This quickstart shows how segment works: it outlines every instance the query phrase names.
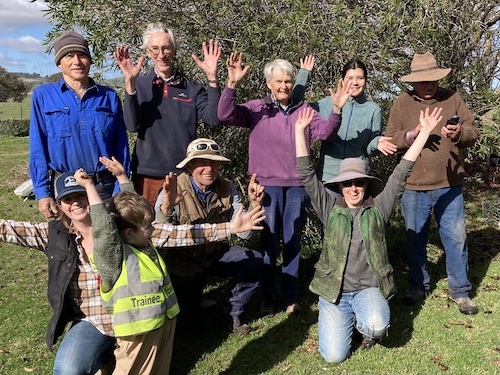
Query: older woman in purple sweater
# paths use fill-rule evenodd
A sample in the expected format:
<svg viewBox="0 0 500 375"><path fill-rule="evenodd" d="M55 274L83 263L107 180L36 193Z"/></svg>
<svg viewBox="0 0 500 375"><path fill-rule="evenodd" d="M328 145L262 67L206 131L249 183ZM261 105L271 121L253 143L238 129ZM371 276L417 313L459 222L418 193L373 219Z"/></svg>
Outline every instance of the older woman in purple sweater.
<svg viewBox="0 0 500 375"><path fill-rule="evenodd" d="M228 81L219 101L218 116L223 123L250 129L249 146L249 174L256 173L260 184L265 186L266 195L263 202L266 212L265 228L261 236L261 246L264 253L265 268L262 282L264 298L260 311L262 315L274 314L277 300L275 272L280 240L283 241L282 282L282 302L287 314L300 312L298 275L301 232L305 223L308 198L296 169L295 158L295 137L294 124L298 117L299 110L309 107L306 102L292 100L292 91L295 73L292 64L285 60L279 59L269 62L264 69L264 74L270 93L266 98L252 100L243 104L236 104L236 87L246 74L250 66L243 66L243 55L235 51L231 53L226 63L228 70ZM318 140L331 140L336 134L340 125L342 108L350 94L350 83L345 86L342 82L335 93L330 89L334 105L332 113L326 120L315 113L306 135L307 148L311 137Z"/></svg>

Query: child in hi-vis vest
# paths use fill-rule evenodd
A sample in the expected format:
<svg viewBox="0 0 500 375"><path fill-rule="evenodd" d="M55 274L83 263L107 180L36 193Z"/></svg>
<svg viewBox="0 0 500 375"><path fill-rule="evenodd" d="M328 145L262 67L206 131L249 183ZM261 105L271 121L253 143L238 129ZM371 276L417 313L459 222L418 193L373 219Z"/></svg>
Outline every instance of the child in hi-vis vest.
<svg viewBox="0 0 500 375"><path fill-rule="evenodd" d="M153 230L152 222L155 216L154 209L147 200L133 192L120 192L111 199L108 209L103 203L91 179L82 169L74 174L77 182L86 188L89 200L92 221L95 225L93 233L94 239L94 260L101 277L101 294L105 308L113 315L113 324L118 347L115 351L116 363L115 374L148 374L167 373L170 366L175 328L175 318L179 311L177 300L164 262L150 240Z"/></svg>
<svg viewBox="0 0 500 375"><path fill-rule="evenodd" d="M76 181L86 189L93 226L94 256L95 265L101 277L101 287L100 291L104 306L113 316L113 325L118 347L115 351L116 363L114 374L168 374L171 360L176 318L179 308L166 266L151 240L154 228L152 224L155 216L154 209L147 200L134 192L122 191L104 204L91 177L81 168L75 174ZM259 230L257 224L265 218L260 207L257 207L243 217L240 210L237 220L227 224L227 232L238 233L247 230ZM198 229L192 225L172 226L171 238L184 238L182 245L214 240L205 233L203 226L208 224L201 224ZM129 180L122 168L111 169L112 164L120 166L116 159L99 158L116 176L121 185ZM174 204L178 202L175 174L166 177L171 179L174 193L167 199L172 199ZM171 246L168 240L164 245Z"/></svg>

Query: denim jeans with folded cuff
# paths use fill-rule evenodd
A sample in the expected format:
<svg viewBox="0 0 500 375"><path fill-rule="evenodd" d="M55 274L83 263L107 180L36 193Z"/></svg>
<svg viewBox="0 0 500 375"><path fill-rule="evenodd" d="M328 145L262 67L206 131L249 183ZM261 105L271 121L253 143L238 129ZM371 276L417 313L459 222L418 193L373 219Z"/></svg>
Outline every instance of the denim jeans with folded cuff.
<svg viewBox="0 0 500 375"><path fill-rule="evenodd" d="M427 245L429 233L431 211L433 211L435 219L438 225L439 232L446 256L446 269L448 277L448 284L449 292L452 298L466 297L472 286L467 276L468 268L468 246L462 186L453 187L424 191L405 190L402 197L402 213L405 221L407 241L407 254L410 277L410 283L413 289L430 290L430 277L428 272L427 251Z"/></svg>
<svg viewBox="0 0 500 375"><path fill-rule="evenodd" d="M390 323L390 310L388 302L380 293L379 288L373 287L354 292L345 292L341 294L339 301L335 304L326 301L323 297L319 296L319 318L318 325L319 347L320 354L327 362L334 363L340 363L347 359L351 352L352 339L355 327L361 334L372 338L379 339L387 335Z"/></svg>

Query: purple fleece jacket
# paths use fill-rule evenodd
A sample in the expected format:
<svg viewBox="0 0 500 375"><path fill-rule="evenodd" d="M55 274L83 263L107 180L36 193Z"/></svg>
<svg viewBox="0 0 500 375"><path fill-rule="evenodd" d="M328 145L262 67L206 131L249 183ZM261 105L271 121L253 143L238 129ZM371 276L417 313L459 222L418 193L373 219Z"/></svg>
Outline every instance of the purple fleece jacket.
<svg viewBox="0 0 500 375"><path fill-rule="evenodd" d="M295 123L298 118L299 111L309 106L304 101L296 102L292 101L288 113L278 109L269 96L264 99L256 99L240 105L236 104L236 90L225 87L220 98L218 108L218 118L223 123L236 126L249 128L250 132L249 143L249 175L256 173L260 184L266 186L303 186L296 168L295 143ZM332 112L326 121L316 113L306 134L307 148L311 137L318 140L330 140L335 137L340 126L341 116Z"/></svg>

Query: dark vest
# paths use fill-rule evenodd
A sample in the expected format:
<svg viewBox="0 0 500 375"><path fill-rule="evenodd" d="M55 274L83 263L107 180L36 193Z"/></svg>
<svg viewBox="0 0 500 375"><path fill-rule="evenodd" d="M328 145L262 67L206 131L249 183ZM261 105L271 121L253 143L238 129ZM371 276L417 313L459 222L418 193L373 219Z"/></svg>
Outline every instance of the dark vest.
<svg viewBox="0 0 500 375"><path fill-rule="evenodd" d="M323 244L323 249L319 259L315 266L315 273L309 288L312 292L321 296L330 303L336 303L342 290L342 283L351 236L351 226L352 217L346 207L335 204L328 218ZM363 210L359 219L360 230L366 249L366 260L378 282L380 291L384 298L389 299L397 292L393 276L393 268L389 261L386 244L385 233L385 225L379 209L373 205L373 201L370 197L364 202Z"/></svg>
<svg viewBox="0 0 500 375"><path fill-rule="evenodd" d="M178 191L188 191L179 204L179 208L178 215L180 224L221 223L230 221L232 214L232 207L231 186L230 182L219 176L214 183L214 193L210 198L206 208L198 198L187 173L183 173L177 178ZM169 248L162 251L167 267L168 272L172 278L194 279L203 275L211 265L219 252L226 251L229 247L227 243L223 242L216 242L180 248Z"/></svg>
<svg viewBox="0 0 500 375"><path fill-rule="evenodd" d="M54 312L49 324L46 336L46 342L51 352L57 340L64 332L67 323L72 321L76 318L85 317L74 301L69 298L66 293L68 286L75 270L76 264L78 257L78 251L76 245L76 234L71 234L62 221L58 220L49 221L48 240L48 244L46 254L48 258L48 300Z"/></svg>

